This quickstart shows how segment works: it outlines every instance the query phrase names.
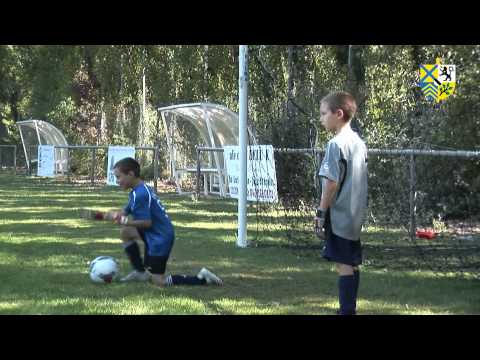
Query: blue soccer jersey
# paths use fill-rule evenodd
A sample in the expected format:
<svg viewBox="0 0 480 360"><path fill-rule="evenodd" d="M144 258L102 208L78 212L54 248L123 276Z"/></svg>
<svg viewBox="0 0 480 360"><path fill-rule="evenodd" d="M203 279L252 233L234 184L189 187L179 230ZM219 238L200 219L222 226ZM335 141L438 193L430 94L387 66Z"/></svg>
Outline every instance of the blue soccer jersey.
<svg viewBox="0 0 480 360"><path fill-rule="evenodd" d="M156 195L151 188L142 182L130 191L129 196L129 201L124 210L127 215L131 215L136 220L152 220L152 227L148 229L143 229L144 240L148 248L148 255L153 256L168 256L172 248L175 236L173 226L170 219L166 213L165 209Z"/></svg>

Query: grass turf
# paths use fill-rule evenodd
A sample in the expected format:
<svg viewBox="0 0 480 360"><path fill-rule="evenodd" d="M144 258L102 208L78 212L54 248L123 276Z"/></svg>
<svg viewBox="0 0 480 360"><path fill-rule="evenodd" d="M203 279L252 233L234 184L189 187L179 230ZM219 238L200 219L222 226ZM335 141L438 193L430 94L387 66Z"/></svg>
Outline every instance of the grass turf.
<svg viewBox="0 0 480 360"><path fill-rule="evenodd" d="M310 250L309 257L303 252L278 246L258 247L240 249L235 247L236 219L236 203L230 200L204 199L194 202L189 198L171 194L159 194L175 225L177 237L168 268L169 273L194 274L205 265L222 277L225 283L224 287L181 287L159 288L144 283L99 285L90 282L87 262L100 255L110 255L120 259L122 274L131 270L118 239L119 228L115 225L78 219L76 209L82 207L104 210L119 208L126 203L127 194L116 188L95 188L62 184L49 179L42 179L20 176L0 175L0 302L0 314L334 314L337 307L337 275L332 270L332 264L322 260L316 250ZM452 274L440 276L430 271L403 271L394 269L371 267L367 264L362 269L358 306L358 314L480 314L480 280ZM268 234L270 239L282 241L283 232L279 229ZM252 220L250 229L253 233L255 225Z"/></svg>

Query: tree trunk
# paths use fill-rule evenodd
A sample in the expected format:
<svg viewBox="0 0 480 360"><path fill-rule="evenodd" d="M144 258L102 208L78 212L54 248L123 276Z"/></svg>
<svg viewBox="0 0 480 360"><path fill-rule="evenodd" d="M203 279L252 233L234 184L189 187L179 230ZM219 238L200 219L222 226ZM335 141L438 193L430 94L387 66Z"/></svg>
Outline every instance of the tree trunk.
<svg viewBox="0 0 480 360"><path fill-rule="evenodd" d="M16 122L20 121L20 118L18 108L18 94L19 93L15 92L11 94L11 95L8 102L9 102L10 107L11 111L11 115L15 123ZM8 138L7 137L7 129L5 125L0 120L0 139Z"/></svg>
<svg viewBox="0 0 480 360"><path fill-rule="evenodd" d="M357 80L355 75L354 66L354 49L352 45L348 45L348 62L347 83L347 89L356 99L357 97L358 90L357 87Z"/></svg>
<svg viewBox="0 0 480 360"><path fill-rule="evenodd" d="M287 89L287 101L286 105L287 115L285 118L284 128L285 134L289 134L289 129L295 127L296 119L296 113L295 108L293 103L295 96L295 65L296 45L288 45L288 66ZM288 146L290 144L284 144Z"/></svg>
<svg viewBox="0 0 480 360"><path fill-rule="evenodd" d="M424 115L425 115L421 105L421 99L422 93L419 88L414 86L412 90L414 94L415 105L416 104L414 113L409 116L410 128L410 139L415 139L416 132L415 129L415 125L418 121L423 122L422 119ZM421 51L420 46L414 45L412 47L412 53L413 67L412 71L418 72L422 61L421 58ZM420 77L417 78L420 79Z"/></svg>
<svg viewBox="0 0 480 360"><path fill-rule="evenodd" d="M364 78L364 69L357 57L357 52L360 51L359 46L349 45L348 50L348 62L347 85L347 90L354 96L357 101L357 106L363 104L364 100L364 95L360 91L360 87L361 83Z"/></svg>
<svg viewBox="0 0 480 360"><path fill-rule="evenodd" d="M11 114L14 121L16 122L20 121L18 107L18 103L17 105L18 100L18 96L17 92L15 92L11 95L10 100L10 102Z"/></svg>
<svg viewBox="0 0 480 360"><path fill-rule="evenodd" d="M206 45L204 46L203 67L204 67L203 72L203 97L204 101L208 102L209 98L208 90L209 78L209 73L208 75L209 69L209 62L208 53L209 47L210 46Z"/></svg>

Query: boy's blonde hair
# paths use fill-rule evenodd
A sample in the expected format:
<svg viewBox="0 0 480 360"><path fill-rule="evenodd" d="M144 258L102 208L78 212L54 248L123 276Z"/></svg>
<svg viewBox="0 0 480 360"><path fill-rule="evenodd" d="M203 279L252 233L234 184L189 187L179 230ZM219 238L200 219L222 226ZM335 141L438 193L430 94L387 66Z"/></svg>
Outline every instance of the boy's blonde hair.
<svg viewBox="0 0 480 360"><path fill-rule="evenodd" d="M354 98L350 93L343 91L333 92L322 98L321 103L325 103L332 113L340 109L344 112L343 120L346 122L350 121L354 116L357 110L357 106L356 102Z"/></svg>

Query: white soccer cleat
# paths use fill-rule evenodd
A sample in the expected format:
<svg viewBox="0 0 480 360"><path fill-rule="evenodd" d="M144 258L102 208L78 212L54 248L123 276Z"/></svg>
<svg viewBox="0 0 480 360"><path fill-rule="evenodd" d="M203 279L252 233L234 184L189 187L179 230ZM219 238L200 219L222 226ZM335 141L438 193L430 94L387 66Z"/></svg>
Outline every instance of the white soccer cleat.
<svg viewBox="0 0 480 360"><path fill-rule="evenodd" d="M197 277L201 279L205 279L207 283L208 284L212 284L220 286L224 285L223 284L223 282L221 278L220 278L212 272L205 268L202 268L198 274Z"/></svg>
<svg viewBox="0 0 480 360"><path fill-rule="evenodd" d="M149 280L150 279L150 275L147 271L143 272L140 272L136 270L134 270L126 276L121 279L120 282L145 282Z"/></svg>

